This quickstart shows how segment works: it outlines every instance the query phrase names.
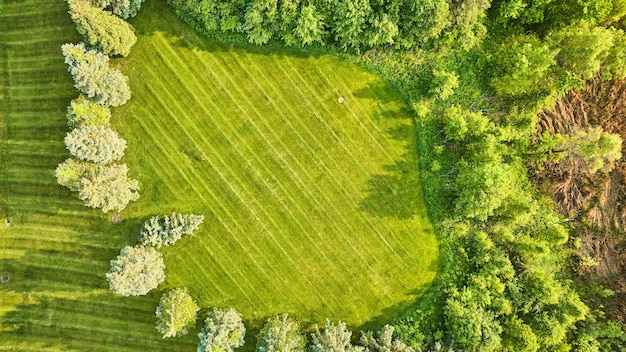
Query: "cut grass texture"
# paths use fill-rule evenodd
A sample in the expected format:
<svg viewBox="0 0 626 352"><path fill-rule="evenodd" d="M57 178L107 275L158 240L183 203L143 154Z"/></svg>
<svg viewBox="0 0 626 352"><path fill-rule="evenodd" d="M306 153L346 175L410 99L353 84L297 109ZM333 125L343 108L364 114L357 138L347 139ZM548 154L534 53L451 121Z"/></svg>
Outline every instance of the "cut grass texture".
<svg viewBox="0 0 626 352"><path fill-rule="evenodd" d="M114 61L129 76L133 97L127 105L114 110L113 126L129 143L123 160L140 182L142 197L123 212L124 222L113 225L111 215L85 208L73 193L55 184L53 169L69 155L62 144L66 129L65 108L77 95L59 50L62 43L79 41L63 0L0 2L0 88L3 182L1 216L10 219L12 226L3 228L0 246L0 274L10 274L10 282L0 284L0 349L140 351L193 350L201 323L185 338L163 340L154 327L154 311L161 293L168 288L187 286L202 308L233 306L241 312L249 329L246 350L254 346L253 336L267 316L287 311L308 327L327 318L346 320L352 329L377 328L417 300L434 278L437 268L437 242L426 213L419 181L411 114L399 95L378 77L331 56L316 56L285 50L220 45L200 37L175 17L162 1L149 0L133 23L140 39L128 58ZM104 275L121 247L135 243L140 224L149 216L174 212L205 214L200 230L164 250L167 281L146 297L124 298L110 294Z"/></svg>

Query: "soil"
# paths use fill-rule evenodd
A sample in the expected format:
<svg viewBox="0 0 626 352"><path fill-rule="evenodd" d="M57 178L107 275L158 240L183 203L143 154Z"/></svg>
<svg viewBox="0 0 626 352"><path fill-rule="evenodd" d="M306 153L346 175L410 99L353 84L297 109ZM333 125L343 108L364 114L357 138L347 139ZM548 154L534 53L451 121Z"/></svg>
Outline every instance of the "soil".
<svg viewBox="0 0 626 352"><path fill-rule="evenodd" d="M573 163L557 163L552 160L543 165L533 165L529 170L531 177L538 187L550 195L555 202L557 210L567 217L576 217L580 219L574 230L581 239L580 258L590 258L598 264L594 266L579 266L577 270L580 279L597 278L616 293L605 304L607 317L626 322L626 142L622 145L622 158L611 166L593 175L586 173L583 166ZM580 91L571 92L554 104L553 109L539 113L538 134L546 132L553 134L571 134L583 128L600 126L607 132L620 134L625 142L626 138L626 80L616 80L605 82L596 79L588 81Z"/></svg>

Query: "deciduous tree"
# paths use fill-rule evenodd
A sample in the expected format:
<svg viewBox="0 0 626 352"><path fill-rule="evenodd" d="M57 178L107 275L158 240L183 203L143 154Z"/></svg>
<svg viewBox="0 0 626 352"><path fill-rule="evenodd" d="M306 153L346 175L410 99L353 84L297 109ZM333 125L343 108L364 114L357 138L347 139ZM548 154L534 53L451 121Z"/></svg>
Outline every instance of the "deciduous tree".
<svg viewBox="0 0 626 352"><path fill-rule="evenodd" d="M257 336L257 343L256 348L257 352L304 352L305 348L305 340L300 331L299 324L294 320L289 318L287 314L283 314L269 318L268 320Z"/></svg>
<svg viewBox="0 0 626 352"><path fill-rule="evenodd" d="M130 52L131 48L137 41L133 28L129 23L110 13L93 6L87 0L68 0L71 16L75 23L78 31L90 45L96 45L104 54L111 55L118 55L127 56Z"/></svg>
<svg viewBox="0 0 626 352"><path fill-rule="evenodd" d="M233 308L225 310L215 308L208 315L205 321L205 324L201 331L198 335L200 340L197 350L199 352L233 352L235 348L243 346L246 330L239 313Z"/></svg>
<svg viewBox="0 0 626 352"><path fill-rule="evenodd" d="M128 84L128 78L122 74L120 70L109 67L109 57L99 52L95 48L87 49L83 43L77 44L68 44L62 45L62 51L65 58L65 63L69 65L68 70L72 75L74 79L76 88L97 103L104 106L119 106L125 104L130 98L130 90Z"/></svg>
<svg viewBox="0 0 626 352"><path fill-rule="evenodd" d="M119 160L123 157L126 146L126 141L118 136L116 132L109 128L104 126L82 126L71 131L66 135L64 140L67 148L71 154L79 159L95 163L107 163Z"/></svg>
<svg viewBox="0 0 626 352"><path fill-rule="evenodd" d="M136 16L142 4L146 0L89 0L93 6L103 9L110 10L114 14L124 19Z"/></svg>
<svg viewBox="0 0 626 352"><path fill-rule="evenodd" d="M153 248L149 247L132 247L128 246L121 249L120 254L116 259L111 261L111 268L106 275L111 290L115 293L127 296L145 295L164 281L165 277L164 271L165 267L163 260L162 255Z"/></svg>
<svg viewBox="0 0 626 352"><path fill-rule="evenodd" d="M156 312L156 328L158 332L162 334L163 338L176 337L186 335L189 328L193 327L199 307L190 295L186 288L176 288L163 294L157 307Z"/></svg>
<svg viewBox="0 0 626 352"><path fill-rule="evenodd" d="M68 125L69 127L76 128L82 126L108 126L111 115L110 109L106 107L96 103L82 94L77 98L72 100L67 109Z"/></svg>

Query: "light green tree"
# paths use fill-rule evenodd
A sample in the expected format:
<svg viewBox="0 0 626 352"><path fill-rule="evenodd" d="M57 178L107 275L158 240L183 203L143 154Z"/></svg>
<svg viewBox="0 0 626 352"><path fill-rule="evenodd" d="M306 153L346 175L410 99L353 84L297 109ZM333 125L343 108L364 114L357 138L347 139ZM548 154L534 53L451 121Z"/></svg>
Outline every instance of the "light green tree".
<svg viewBox="0 0 626 352"><path fill-rule="evenodd" d="M87 0L68 0L71 16L76 24L77 31L82 35L89 44L97 46L104 54L111 55L118 55L127 56L130 52L132 46L136 43L137 39L133 28L129 23L110 13L93 6Z"/></svg>
<svg viewBox="0 0 626 352"><path fill-rule="evenodd" d="M325 328L322 333L317 325L315 327L315 333L311 334L313 345L312 343L311 350L313 352L360 352L364 351L364 348L360 346L353 346L351 343L352 332L348 330L345 322L339 322L335 325L328 319L326 319Z"/></svg>
<svg viewBox="0 0 626 352"><path fill-rule="evenodd" d="M66 135L64 141L66 146L72 155L82 160L97 163L103 164L119 160L123 157L126 146L126 141L118 136L116 132L109 128L104 126L82 126L71 131Z"/></svg>
<svg viewBox="0 0 626 352"><path fill-rule="evenodd" d="M334 35L341 48L345 50L352 48L359 48L365 41L364 31L366 27L368 17L371 15L372 9L368 0L345 0L337 3L337 7L334 13Z"/></svg>
<svg viewBox="0 0 626 352"><path fill-rule="evenodd" d="M114 14L124 19L136 16L141 7L142 3L146 0L89 0L92 5L101 9L105 9L110 11Z"/></svg>
<svg viewBox="0 0 626 352"><path fill-rule="evenodd" d="M88 207L99 208L105 213L112 210L119 212L124 209L129 202L136 201L139 197L139 188L138 181L127 177L128 167L124 164L108 164L106 165L97 165L88 170L80 180L79 195L79 199L83 200Z"/></svg>
<svg viewBox="0 0 626 352"><path fill-rule="evenodd" d="M111 291L126 296L132 296L145 295L164 281L165 277L164 271L165 267L162 255L153 248L149 247L133 247L127 246L121 249L120 254L116 259L111 261L111 267L109 271L106 275Z"/></svg>
<svg viewBox="0 0 626 352"><path fill-rule="evenodd" d="M96 103L82 94L77 98L72 100L67 109L68 125L69 127L76 128L84 125L87 126L108 126L110 121L111 113L110 109L106 107Z"/></svg>
<svg viewBox="0 0 626 352"><path fill-rule="evenodd" d="M104 106L120 106L126 103L130 98L130 89L128 85L128 78L122 74L120 70L109 67L109 57L99 52L95 48L87 49L83 43L77 44L67 44L62 45L62 51L65 58L65 63L69 65L68 70L72 75L74 79L76 88L97 103Z"/></svg>
<svg viewBox="0 0 626 352"><path fill-rule="evenodd" d="M73 191L78 191L81 186L81 181L82 177L86 174L87 170L93 167L93 164L78 160L70 158L59 164L55 171L55 177L57 178L57 182L62 186L67 187Z"/></svg>
<svg viewBox="0 0 626 352"><path fill-rule="evenodd" d="M260 45L265 44L271 40L275 32L275 25L278 15L278 0L252 0L245 15L245 21L244 26L249 42Z"/></svg>
<svg viewBox="0 0 626 352"><path fill-rule="evenodd" d="M188 331L195 323L199 308L197 304L190 295L186 288L176 288L163 294L155 312L156 316L156 328L158 332L162 334L163 338L176 337L186 335Z"/></svg>
<svg viewBox="0 0 626 352"><path fill-rule="evenodd" d="M556 151L562 153L559 163L567 163L576 167L580 172L593 174L599 170L611 166L613 162L621 158L622 139L618 134L612 134L603 131L602 127L598 126L580 130L573 134L566 136L557 136L558 143L556 147Z"/></svg>
<svg viewBox="0 0 626 352"><path fill-rule="evenodd" d="M246 330L239 313L233 307L226 310L215 308L208 315L204 323L204 326L198 335L200 342L196 352L233 352L235 348L243 346Z"/></svg>
<svg viewBox="0 0 626 352"><path fill-rule="evenodd" d="M365 348L366 351L371 352L414 352L415 350L411 347L406 345L405 343L398 339L393 338L394 327L390 325L386 325L377 333L378 337L374 337L374 335L371 331L363 332L360 341Z"/></svg>
<svg viewBox="0 0 626 352"><path fill-rule="evenodd" d="M323 20L321 14L317 10L313 3L309 3L309 4L302 6L296 21L296 26L294 32L294 34L300 46L305 46L315 42L322 42L324 33L325 33L323 26Z"/></svg>
<svg viewBox="0 0 626 352"><path fill-rule="evenodd" d="M304 352L305 348L305 339L300 332L299 324L285 314L275 316L268 319L268 320L257 336L256 352Z"/></svg>
<svg viewBox="0 0 626 352"><path fill-rule="evenodd" d="M170 216L164 216L163 221L157 216L152 217L145 222L139 234L139 241L144 245L154 246L159 248L163 245L168 246L173 244L177 241L184 235L192 234L204 220L204 216L192 214L178 214L174 213Z"/></svg>

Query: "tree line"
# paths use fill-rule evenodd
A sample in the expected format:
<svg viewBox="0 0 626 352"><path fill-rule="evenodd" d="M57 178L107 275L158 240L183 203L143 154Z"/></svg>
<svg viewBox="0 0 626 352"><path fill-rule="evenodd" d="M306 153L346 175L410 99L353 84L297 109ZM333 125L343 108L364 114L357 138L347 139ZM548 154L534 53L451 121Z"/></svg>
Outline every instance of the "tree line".
<svg viewBox="0 0 626 352"><path fill-rule="evenodd" d="M126 104L131 97L128 79L119 69L111 67L109 63L109 55L127 56L137 40L132 26L123 19L136 15L143 0L67 0L71 17L75 22L77 31L83 36L86 43L64 44L61 49L73 79L75 88L81 92L78 98L72 100L67 110L68 126L73 129L66 135L64 142L72 157L57 166L55 173L58 183L78 193L79 197L88 207L99 208L104 212L123 210L129 202L139 199L139 182L128 177L128 166L116 163L123 157L127 142L110 128L111 107L116 107Z"/></svg>

